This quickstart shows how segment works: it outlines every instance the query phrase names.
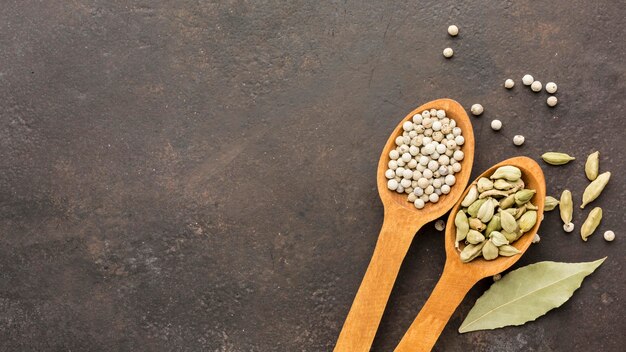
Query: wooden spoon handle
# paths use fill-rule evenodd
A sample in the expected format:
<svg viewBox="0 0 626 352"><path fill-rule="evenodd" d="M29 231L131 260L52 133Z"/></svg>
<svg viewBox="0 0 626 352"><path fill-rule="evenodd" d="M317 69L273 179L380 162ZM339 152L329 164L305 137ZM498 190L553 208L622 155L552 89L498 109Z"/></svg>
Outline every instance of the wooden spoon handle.
<svg viewBox="0 0 626 352"><path fill-rule="evenodd" d="M427 301L412 324L407 331L394 351L397 352L419 352L431 351L442 331L450 318L467 293L473 286L476 282L475 278L465 276L462 272L454 270L447 270L444 267L444 272Z"/></svg>
<svg viewBox="0 0 626 352"><path fill-rule="evenodd" d="M369 351L403 260L420 225L416 225L404 218L390 214L386 214L374 252L366 272L341 331L334 352L365 352Z"/></svg>

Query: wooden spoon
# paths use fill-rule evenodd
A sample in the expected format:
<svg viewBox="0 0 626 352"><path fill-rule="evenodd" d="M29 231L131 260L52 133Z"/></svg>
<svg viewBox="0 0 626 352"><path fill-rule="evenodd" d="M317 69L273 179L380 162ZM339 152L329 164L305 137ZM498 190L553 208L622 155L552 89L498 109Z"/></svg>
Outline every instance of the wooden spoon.
<svg viewBox="0 0 626 352"><path fill-rule="evenodd" d="M540 225L543 215L546 190L544 175L539 165L532 159L525 157L515 157L504 161L493 166L477 178L472 184L475 184L480 177L489 177L499 166L510 165L518 167L522 172L522 177L526 188L535 189L536 193L532 201L538 207L537 214L538 220L534 227L512 244L523 253L509 257L499 257L489 262L480 257L468 263L461 262L459 253L455 248L456 227L453 223L461 202L472 185L468 186L459 201L452 210L448 219L445 236L446 261L443 273L431 295L406 333L394 351L398 352L419 351L430 351L450 318L469 290L481 279L495 275L507 269L520 259L522 254L528 249Z"/></svg>
<svg viewBox="0 0 626 352"><path fill-rule="evenodd" d="M384 208L384 220L373 255L340 334L334 351L359 352L369 351L402 262L417 231L425 224L442 216L459 200L470 177L474 156L474 137L471 122L463 107L452 99L439 99L427 103L410 112L395 128L382 151L377 170L377 186ZM417 210L412 203L407 201L407 194L399 194L387 188L387 180L384 174L388 168L389 152L396 147L395 138L402 134L402 124L418 113L431 109L443 109L450 118L454 119L462 131L465 141L461 148L465 156L461 162L462 168L460 172L455 174L456 182L451 188L451 193L442 195L437 203L428 203L424 208Z"/></svg>

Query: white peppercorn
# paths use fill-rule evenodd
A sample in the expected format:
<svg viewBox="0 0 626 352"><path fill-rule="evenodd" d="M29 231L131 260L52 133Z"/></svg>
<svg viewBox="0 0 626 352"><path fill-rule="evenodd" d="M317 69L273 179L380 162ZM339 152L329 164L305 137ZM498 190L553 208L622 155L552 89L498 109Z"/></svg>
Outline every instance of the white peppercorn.
<svg viewBox="0 0 626 352"><path fill-rule="evenodd" d="M557 89L557 85L553 82L548 82L545 87L546 92L552 94L556 93Z"/></svg>
<svg viewBox="0 0 626 352"><path fill-rule="evenodd" d="M513 141L514 145L519 146L520 146L524 143L525 139L524 136L520 135L516 135L513 137Z"/></svg>
<svg viewBox="0 0 626 352"><path fill-rule="evenodd" d="M453 56L453 49L449 48L445 48L443 51L443 55L445 58L449 58Z"/></svg>
<svg viewBox="0 0 626 352"><path fill-rule="evenodd" d="M473 104L470 109L472 114L476 116L478 116L482 114L484 110L482 105L480 104Z"/></svg>
<svg viewBox="0 0 626 352"><path fill-rule="evenodd" d="M445 110L437 110L437 114L436 114L438 118L442 119L446 117L446 113Z"/></svg>
<svg viewBox="0 0 626 352"><path fill-rule="evenodd" d="M392 191L397 189L399 185L397 181L394 179L390 179L387 184L388 188L388 189L392 190Z"/></svg>
<svg viewBox="0 0 626 352"><path fill-rule="evenodd" d="M385 177L388 179L394 179L396 175L394 171L390 169L387 169L385 173Z"/></svg>
<svg viewBox="0 0 626 352"><path fill-rule="evenodd" d="M397 161L396 159L397 166L399 167L403 167L407 164L401 159L398 159Z"/></svg>
<svg viewBox="0 0 626 352"><path fill-rule="evenodd" d="M436 193L431 193L429 196L429 201L434 203L438 202L439 199L439 195ZM431 185L430 187L432 187Z"/></svg>
<svg viewBox="0 0 626 352"><path fill-rule="evenodd" d="M454 140L458 147L459 146L460 146L464 144L464 140L465 141L463 136L461 135L457 136L456 136Z"/></svg>
<svg viewBox="0 0 626 352"><path fill-rule="evenodd" d="M453 172L458 173L456 172L460 172L461 168L461 164L459 163L454 163L453 165L452 163L452 168Z"/></svg>
<svg viewBox="0 0 626 352"><path fill-rule="evenodd" d="M406 178L405 178L401 180L400 184L403 188L407 188L411 186L411 180L410 180Z"/></svg>
<svg viewBox="0 0 626 352"><path fill-rule="evenodd" d="M424 190L424 194L429 195L431 195L434 191L434 187L431 185L427 186Z"/></svg>
<svg viewBox="0 0 626 352"><path fill-rule="evenodd" d="M404 188L401 184L399 185L398 186L396 190L396 192L401 194L404 193Z"/></svg>
<svg viewBox="0 0 626 352"><path fill-rule="evenodd" d="M609 230L605 232L604 235L603 234L605 240L611 242L609 241L613 241L615 238L615 233L613 231Z"/></svg>
<svg viewBox="0 0 626 352"><path fill-rule="evenodd" d="M388 164L389 169L394 170L396 170L398 168L397 161L395 160L390 160Z"/></svg>
<svg viewBox="0 0 626 352"><path fill-rule="evenodd" d="M509 89L513 88L515 83L514 82L512 79L506 79L504 85L505 88Z"/></svg>
<svg viewBox="0 0 626 352"><path fill-rule="evenodd" d="M496 131L500 130L502 127L502 122L499 120L496 119L491 122L491 128Z"/></svg>
<svg viewBox="0 0 626 352"><path fill-rule="evenodd" d="M534 81L534 77L528 74L527 74L525 75L524 75L522 79L522 83L527 86L530 86Z"/></svg>
<svg viewBox="0 0 626 352"><path fill-rule="evenodd" d="M417 198L417 197L414 193L410 193L407 198L408 201L410 202L414 202Z"/></svg>
<svg viewBox="0 0 626 352"><path fill-rule="evenodd" d="M423 188L422 188L418 186L417 188L414 188L414 194L419 197L423 195Z"/></svg>
<svg viewBox="0 0 626 352"><path fill-rule="evenodd" d="M575 227L574 223L570 222L563 225L563 227L564 231L569 233L573 231Z"/></svg>
<svg viewBox="0 0 626 352"><path fill-rule="evenodd" d="M453 186L455 184L456 180L455 176L453 175L448 175L446 176L445 177L445 184L449 186Z"/></svg>
<svg viewBox="0 0 626 352"><path fill-rule="evenodd" d="M453 159L457 161L462 161L464 158L464 153L460 150L456 150L453 155Z"/></svg>
<svg viewBox="0 0 626 352"><path fill-rule="evenodd" d="M414 201L414 205L417 209L421 209L424 208L425 204L425 202L421 199L417 199Z"/></svg>
<svg viewBox="0 0 626 352"><path fill-rule="evenodd" d="M412 158L411 154L407 152L405 152L402 156L402 161L406 162L405 163L410 161Z"/></svg>
<svg viewBox="0 0 626 352"><path fill-rule="evenodd" d="M425 169L422 173L424 178L429 179L431 179L433 176L433 172L429 169Z"/></svg>
<svg viewBox="0 0 626 352"><path fill-rule="evenodd" d="M458 27L455 25L450 25L448 28L448 34L453 37L458 35L459 31Z"/></svg>
<svg viewBox="0 0 626 352"><path fill-rule="evenodd" d="M540 92L542 89L542 83L539 81L533 81L531 85L531 90L534 92Z"/></svg>
<svg viewBox="0 0 626 352"><path fill-rule="evenodd" d="M402 174L402 178L403 177L406 179L411 179L413 175L413 171L409 169L405 169ZM404 186L407 187L409 186Z"/></svg>
<svg viewBox="0 0 626 352"><path fill-rule="evenodd" d="M451 187L448 185L444 185L446 184L442 185L441 190L442 194L449 194L451 190Z"/></svg>
<svg viewBox="0 0 626 352"><path fill-rule="evenodd" d="M411 159L407 164L406 166L411 169L415 169L415 168L417 165L417 161L415 159Z"/></svg>
<svg viewBox="0 0 626 352"><path fill-rule="evenodd" d="M553 96L551 96L547 98L547 105L551 107L553 107L557 105L558 101L557 97Z"/></svg>
<svg viewBox="0 0 626 352"><path fill-rule="evenodd" d="M399 153L399 152L395 150L391 150L389 154L390 159L395 160L397 160L398 159L400 154Z"/></svg>

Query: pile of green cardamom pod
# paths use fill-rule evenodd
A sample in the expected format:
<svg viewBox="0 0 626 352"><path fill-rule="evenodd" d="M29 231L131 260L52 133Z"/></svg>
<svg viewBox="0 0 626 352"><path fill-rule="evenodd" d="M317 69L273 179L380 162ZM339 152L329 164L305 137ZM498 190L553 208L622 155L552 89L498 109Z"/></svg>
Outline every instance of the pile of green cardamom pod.
<svg viewBox="0 0 626 352"><path fill-rule="evenodd" d="M456 236L456 248L460 250L459 245L461 241L465 241L465 246L460 254L461 260L466 263L480 256L487 260L492 260L500 256L513 256L521 252L511 244L532 228L537 222L537 207L530 201L537 191L530 189L525 189L521 170L513 166L501 166L488 178L482 177L474 183L461 203L461 207L455 216Z"/></svg>

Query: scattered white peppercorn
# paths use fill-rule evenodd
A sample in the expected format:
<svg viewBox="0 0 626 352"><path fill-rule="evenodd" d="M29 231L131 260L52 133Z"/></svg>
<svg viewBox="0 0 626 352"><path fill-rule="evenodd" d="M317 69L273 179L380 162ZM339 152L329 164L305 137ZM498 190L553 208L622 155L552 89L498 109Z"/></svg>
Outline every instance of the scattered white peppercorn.
<svg viewBox="0 0 626 352"><path fill-rule="evenodd" d="M482 105L480 104L473 104L470 109L472 114L476 116L478 116L482 114L484 110Z"/></svg>
<svg viewBox="0 0 626 352"><path fill-rule="evenodd" d="M498 281L502 278L501 274L497 274L493 276L494 283L496 281Z"/></svg>
<svg viewBox="0 0 626 352"><path fill-rule="evenodd" d="M445 48L443 51L443 55L445 58L449 58L453 56L453 49L449 48Z"/></svg>
<svg viewBox="0 0 626 352"><path fill-rule="evenodd" d="M458 27L455 25L450 25L448 28L448 34L453 37L458 35L459 31Z"/></svg>
<svg viewBox="0 0 626 352"><path fill-rule="evenodd" d="M513 141L514 145L519 146L521 146L525 141L525 137L521 135L516 135L513 137Z"/></svg>
<svg viewBox="0 0 626 352"><path fill-rule="evenodd" d="M551 96L547 98L547 105L551 107L557 106L558 100L555 96Z"/></svg>
<svg viewBox="0 0 626 352"><path fill-rule="evenodd" d="M514 80L510 79L506 79L504 85L505 88L509 89L513 88L515 83L514 84Z"/></svg>
<svg viewBox="0 0 626 352"><path fill-rule="evenodd" d="M556 93L557 89L557 87L556 83L552 82L548 82L545 87L546 92L552 94Z"/></svg>
<svg viewBox="0 0 626 352"><path fill-rule="evenodd" d="M609 242L614 240L615 238L615 233L613 231L609 230L604 233L604 239Z"/></svg>
<svg viewBox="0 0 626 352"><path fill-rule="evenodd" d="M524 75L522 79L522 83L527 86L530 86L534 81L534 77L528 74L527 74L525 75Z"/></svg>
<svg viewBox="0 0 626 352"><path fill-rule="evenodd" d="M532 241L532 243L539 243L541 239L538 233L536 233Z"/></svg>
<svg viewBox="0 0 626 352"><path fill-rule="evenodd" d="M441 219L440 219L435 222L435 229L438 231L443 231L445 228L445 221Z"/></svg>
<svg viewBox="0 0 626 352"><path fill-rule="evenodd" d="M574 223L570 222L568 223L563 225L563 227L564 231L569 233L573 231L575 227Z"/></svg>
<svg viewBox="0 0 626 352"><path fill-rule="evenodd" d="M491 122L491 128L496 131L499 131L502 127L502 122L499 120L496 119Z"/></svg>
<svg viewBox="0 0 626 352"><path fill-rule="evenodd" d="M540 92L542 89L542 83L539 81L535 81L531 83L531 90L534 92Z"/></svg>

